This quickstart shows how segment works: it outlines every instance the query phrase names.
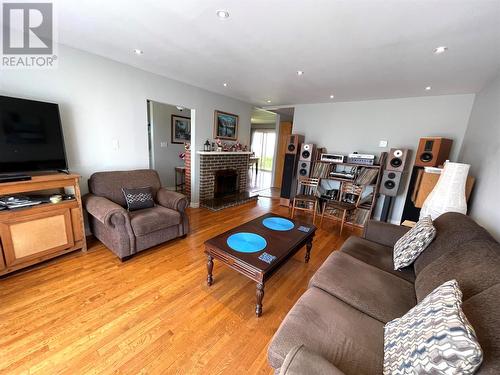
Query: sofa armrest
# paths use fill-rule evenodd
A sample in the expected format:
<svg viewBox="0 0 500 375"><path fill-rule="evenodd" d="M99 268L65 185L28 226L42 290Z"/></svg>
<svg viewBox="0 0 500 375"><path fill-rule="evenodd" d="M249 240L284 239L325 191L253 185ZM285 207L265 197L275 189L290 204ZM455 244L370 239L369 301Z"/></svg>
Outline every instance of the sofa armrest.
<svg viewBox="0 0 500 375"><path fill-rule="evenodd" d="M366 224L364 229L363 238L386 246L393 247L399 238L400 238L410 229L409 227L401 226L379 221L373 220L369 220Z"/></svg>
<svg viewBox="0 0 500 375"><path fill-rule="evenodd" d="M305 374L312 375L345 375L337 367L323 357L309 350L303 345L298 345L291 350L287 355L280 369L279 375L301 375Z"/></svg>
<svg viewBox="0 0 500 375"><path fill-rule="evenodd" d="M84 206L87 212L104 225L112 227L123 225L129 222L129 216L127 211L121 206L106 198L91 194L87 194L84 198Z"/></svg>
<svg viewBox="0 0 500 375"><path fill-rule="evenodd" d="M156 197L157 203L162 206L168 208L181 212L184 212L188 205L188 200L185 195L172 191L168 190L164 188L160 188L157 192Z"/></svg>

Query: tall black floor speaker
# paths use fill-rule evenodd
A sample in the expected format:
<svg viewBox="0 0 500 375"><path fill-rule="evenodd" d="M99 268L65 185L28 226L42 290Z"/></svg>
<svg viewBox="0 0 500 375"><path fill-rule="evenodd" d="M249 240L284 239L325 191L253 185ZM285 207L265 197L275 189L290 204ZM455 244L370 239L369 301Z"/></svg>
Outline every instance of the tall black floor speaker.
<svg viewBox="0 0 500 375"><path fill-rule="evenodd" d="M415 207L414 203L412 199L413 190L417 182L418 175L420 170L424 168L422 168L414 165L411 176L408 190L405 201L403 212L401 219L401 223L407 220L416 222L419 220L420 212L420 208Z"/></svg>
<svg viewBox="0 0 500 375"><path fill-rule="evenodd" d="M290 201L294 196L297 188L296 167L297 169L296 154L285 154L283 173L282 180L282 184L280 198L280 203L283 205L288 206Z"/></svg>
<svg viewBox="0 0 500 375"><path fill-rule="evenodd" d="M296 177L297 169L298 155L301 149L301 146L304 141L304 136L299 134L292 134L288 136L285 152L280 199L280 205L285 206L289 206L296 193L297 187L297 181Z"/></svg>

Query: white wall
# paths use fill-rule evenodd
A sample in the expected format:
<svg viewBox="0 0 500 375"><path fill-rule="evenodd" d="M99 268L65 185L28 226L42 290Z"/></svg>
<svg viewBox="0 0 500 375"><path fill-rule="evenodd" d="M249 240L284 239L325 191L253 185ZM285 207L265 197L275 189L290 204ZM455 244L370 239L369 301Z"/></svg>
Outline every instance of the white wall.
<svg viewBox="0 0 500 375"><path fill-rule="evenodd" d="M242 143L248 144L250 135L250 122L252 105L157 75L95 55L60 45L58 68L53 70L10 70L0 72L0 94L54 102L60 104L69 165L72 171L82 174L83 178L82 184L83 191L87 190L87 179L94 171L140 168L148 168L147 99L165 103L175 103L194 110L192 138L193 150L200 150L204 141L213 136L214 109L239 114L239 136ZM193 202L198 202L199 158L193 151L193 193L192 198ZM119 149L113 149L113 140L119 141Z"/></svg>
<svg viewBox="0 0 500 375"><path fill-rule="evenodd" d="M500 241L500 205L499 200L500 170L500 74L476 96L460 155L460 161L471 164L471 175L477 178L471 202L470 215L478 222L489 230L496 238Z"/></svg>
<svg viewBox="0 0 500 375"><path fill-rule="evenodd" d="M452 138L454 142L451 159L456 160L460 149L469 118L475 94L469 94L381 100L302 105L295 106L293 133L305 134L307 142L315 143L321 147L325 147L331 152L338 152L346 154L356 151L363 153L374 153L378 156L382 151L387 151L392 147L402 147L409 148L415 151L419 138L425 136L440 136ZM396 198L390 221L399 222L404 204L405 193ZM378 148L379 140L385 140L389 142L387 148Z"/></svg>
<svg viewBox="0 0 500 375"><path fill-rule="evenodd" d="M173 189L175 188L175 172L174 168L178 166L184 166L184 161L179 158L179 154L185 151L184 144L171 143L171 115L186 117L191 117L191 110L187 108L180 110L175 107L177 106L151 101L150 110L150 117L152 137L152 152L153 158L151 167L158 172L162 183L162 186ZM161 147L162 142L167 147Z"/></svg>

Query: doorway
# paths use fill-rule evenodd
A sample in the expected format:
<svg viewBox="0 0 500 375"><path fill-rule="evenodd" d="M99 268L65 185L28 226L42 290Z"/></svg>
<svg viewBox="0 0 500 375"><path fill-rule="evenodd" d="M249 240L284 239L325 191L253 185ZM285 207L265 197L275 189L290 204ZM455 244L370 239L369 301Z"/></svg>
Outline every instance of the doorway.
<svg viewBox="0 0 500 375"><path fill-rule="evenodd" d="M185 151L184 144L191 141L191 109L181 106L162 103L150 100L147 100L148 127L149 153L149 167L157 171L160 177L162 186L167 189L185 193L186 183L185 176L186 176L184 163Z"/></svg>
<svg viewBox="0 0 500 375"><path fill-rule="evenodd" d="M254 192L262 192L272 187L274 167L274 163L276 144L276 122L277 116L275 113L261 109L255 108L252 114L251 127L251 150L253 154L251 159L252 163L249 172L249 191Z"/></svg>

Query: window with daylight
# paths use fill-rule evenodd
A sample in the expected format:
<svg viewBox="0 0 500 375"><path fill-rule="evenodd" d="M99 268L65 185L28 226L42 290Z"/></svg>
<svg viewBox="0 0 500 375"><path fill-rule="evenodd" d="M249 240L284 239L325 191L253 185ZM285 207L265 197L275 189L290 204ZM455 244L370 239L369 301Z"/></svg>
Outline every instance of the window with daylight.
<svg viewBox="0 0 500 375"><path fill-rule="evenodd" d="M266 171L271 171L273 166L273 162L274 150L275 146L276 134L274 129L259 129L253 131L251 149L259 159L259 169Z"/></svg>

